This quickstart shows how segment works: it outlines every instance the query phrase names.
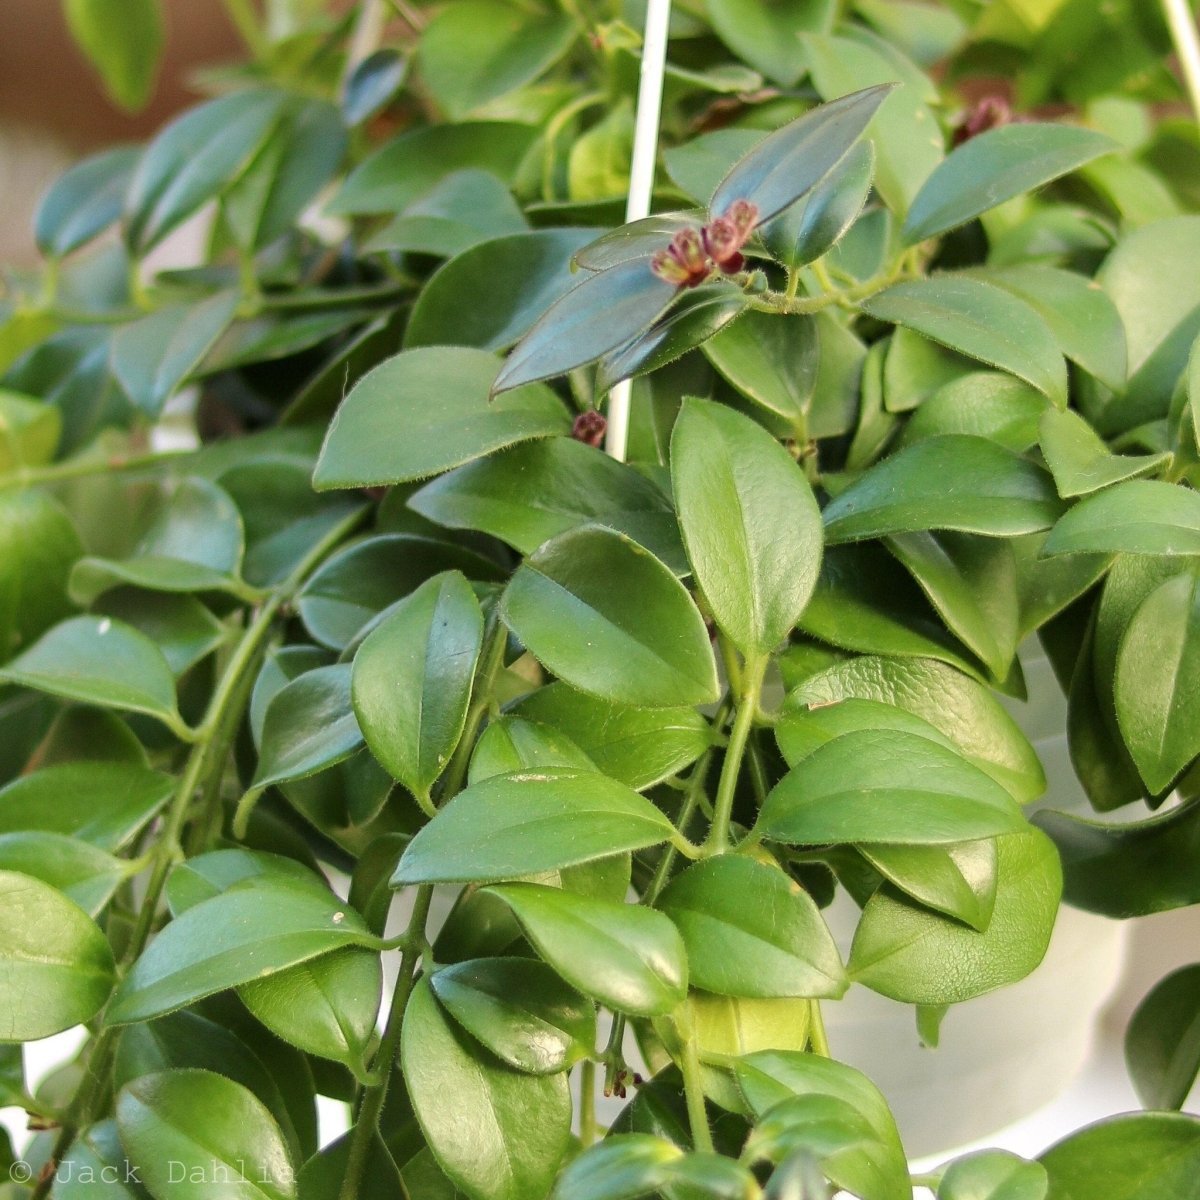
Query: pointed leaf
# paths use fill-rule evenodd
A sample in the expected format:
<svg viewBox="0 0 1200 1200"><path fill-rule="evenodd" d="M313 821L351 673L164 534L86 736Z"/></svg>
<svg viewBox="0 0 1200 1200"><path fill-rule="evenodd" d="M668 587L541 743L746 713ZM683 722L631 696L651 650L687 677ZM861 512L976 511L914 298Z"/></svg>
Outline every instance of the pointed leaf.
<svg viewBox="0 0 1200 1200"><path fill-rule="evenodd" d="M994 910L997 881L997 852L994 838L938 846L898 846L865 845L859 848L864 858L892 885L928 907L956 918L980 931L987 930Z"/></svg>
<svg viewBox="0 0 1200 1200"><path fill-rule="evenodd" d="M1170 460L1170 454L1129 456L1112 454L1088 422L1074 412L1051 409L1042 414L1040 425L1040 444L1061 496L1067 498L1092 493L1119 482L1156 471Z"/></svg>
<svg viewBox="0 0 1200 1200"><path fill-rule="evenodd" d="M1190 965L1175 970L1157 983L1138 1005L1125 1034L1125 1057L1130 1076L1139 1098L1148 1109L1179 1110L1185 1104L1200 1071L1200 966Z"/></svg>
<svg viewBox="0 0 1200 1200"><path fill-rule="evenodd" d="M1042 554L1107 553L1123 552L1146 555L1185 556L1200 554L1200 495L1190 489L1159 481L1131 480L1106 489L1080 502L1058 520L1043 548Z"/></svg>
<svg viewBox="0 0 1200 1200"><path fill-rule="evenodd" d="M0 870L18 872L39 879L57 889L91 916L95 918L107 904L116 888L131 874L128 863L85 841L55 833L39 831L23 831L0 834Z"/></svg>
<svg viewBox="0 0 1200 1200"><path fill-rule="evenodd" d="M122 109L131 112L141 109L152 97L164 40L164 17L160 0L65 0L64 13L72 36L98 71L108 94ZM119 26L121 36L114 36L113 29Z"/></svg>
<svg viewBox="0 0 1200 1200"><path fill-rule="evenodd" d="M648 259L657 251L666 247L676 233L684 229L698 230L703 223L704 215L699 209L678 212L660 213L627 223L600 236L577 251L572 260L574 265L589 271L598 272L637 259Z"/></svg>
<svg viewBox="0 0 1200 1200"><path fill-rule="evenodd" d="M678 1146L662 1138L641 1132L612 1134L571 1161L559 1179L554 1194L554 1200L632 1200L658 1193L668 1178L667 1165L679 1160L684 1152Z"/></svg>
<svg viewBox="0 0 1200 1200"><path fill-rule="evenodd" d="M63 173L51 186L42 198L34 218L34 233L40 253L50 258L63 257L84 245L117 222L122 212L125 194L142 151L135 147L118 147L86 158Z"/></svg>
<svg viewBox="0 0 1200 1200"><path fill-rule="evenodd" d="M596 764L565 735L547 725L507 714L490 721L478 740L472 753L467 782L473 784L494 776L522 772L538 772L545 769L564 768L596 772Z"/></svg>
<svg viewBox="0 0 1200 1200"><path fill-rule="evenodd" d="M817 322L810 316L783 316L752 311L703 345L703 352L716 369L744 396L801 429L809 411L817 382L821 347Z"/></svg>

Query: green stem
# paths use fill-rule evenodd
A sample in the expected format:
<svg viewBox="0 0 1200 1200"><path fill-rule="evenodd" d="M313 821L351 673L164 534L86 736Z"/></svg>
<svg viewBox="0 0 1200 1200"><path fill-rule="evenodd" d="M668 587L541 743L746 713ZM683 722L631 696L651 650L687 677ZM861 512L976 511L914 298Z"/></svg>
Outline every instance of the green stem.
<svg viewBox="0 0 1200 1200"><path fill-rule="evenodd" d="M590 108L607 103L608 97L604 92L591 92L577 98L555 114L547 124L543 137L544 147L542 177L542 199L548 203L554 201L554 174L555 156L558 137L565 125L578 114Z"/></svg>
<svg viewBox="0 0 1200 1200"><path fill-rule="evenodd" d="M460 739L448 765L442 784L441 795L443 802L459 792L465 779L476 737L491 703L495 681L503 664L508 632L497 616L493 615L490 627L485 637L471 703Z"/></svg>
<svg viewBox="0 0 1200 1200"><path fill-rule="evenodd" d="M195 452L189 449L150 452L123 458L86 457L37 467L24 467L0 477L0 491L35 486L86 477L147 469L185 458Z"/></svg>
<svg viewBox="0 0 1200 1200"><path fill-rule="evenodd" d="M689 1030L689 1034L683 1045L680 1064L683 1080L686 1104L694 1147L697 1151L711 1153L714 1149L705 1104L697 1043L693 1032Z"/></svg>
<svg viewBox="0 0 1200 1200"><path fill-rule="evenodd" d="M819 1000L813 998L810 1002L810 1044L812 1052L817 1055L826 1058L832 1057Z"/></svg>
<svg viewBox="0 0 1200 1200"><path fill-rule="evenodd" d="M402 961L384 1032L371 1066L371 1074L377 1081L365 1090L352 1132L344 1178L338 1196L340 1200L358 1200L361 1181L372 1139L378 1131L378 1122L386 1097L392 1067L399 1049L405 1011L415 983L417 965L426 946L425 929L433 893L432 884L417 888L413 910L402 945Z"/></svg>
<svg viewBox="0 0 1200 1200"><path fill-rule="evenodd" d="M737 712L722 767L714 809L713 821L705 847L705 852L710 855L724 853L729 849L729 835L735 792L748 737L758 708L760 692L768 660L763 656L747 659L744 665L742 690L737 703Z"/></svg>
<svg viewBox="0 0 1200 1200"><path fill-rule="evenodd" d="M587 1059L581 1064L580 1079L580 1141L584 1150L596 1142L598 1131L597 1127L595 1103L595 1062L591 1059Z"/></svg>

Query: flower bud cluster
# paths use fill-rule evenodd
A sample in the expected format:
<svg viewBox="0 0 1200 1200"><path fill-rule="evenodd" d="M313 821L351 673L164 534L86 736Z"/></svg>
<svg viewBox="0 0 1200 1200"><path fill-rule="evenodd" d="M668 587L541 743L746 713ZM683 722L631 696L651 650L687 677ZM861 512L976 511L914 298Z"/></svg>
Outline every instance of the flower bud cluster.
<svg viewBox="0 0 1200 1200"><path fill-rule="evenodd" d="M651 269L659 278L678 287L694 287L708 279L716 269L728 275L741 271L745 261L741 251L757 224L758 207L747 200L735 200L722 216L715 218L699 229L686 228L677 232L666 249L656 252L651 259Z"/></svg>

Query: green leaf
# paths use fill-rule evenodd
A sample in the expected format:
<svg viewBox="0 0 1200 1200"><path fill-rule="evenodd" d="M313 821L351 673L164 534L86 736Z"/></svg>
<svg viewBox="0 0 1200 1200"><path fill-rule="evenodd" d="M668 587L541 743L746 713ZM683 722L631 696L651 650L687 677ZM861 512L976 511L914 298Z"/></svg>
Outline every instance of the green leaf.
<svg viewBox="0 0 1200 1200"><path fill-rule="evenodd" d="M811 191L849 152L895 85L886 84L857 91L818 107L766 137L738 160L717 186L708 205L711 215L722 215L736 199L748 200L758 208L758 223L764 223Z"/></svg>
<svg viewBox="0 0 1200 1200"><path fill-rule="evenodd" d="M384 48L375 51L358 63L345 81L342 98L342 106L346 124L351 127L361 125L386 107L402 86L408 74L409 60L396 49Z"/></svg>
<svg viewBox="0 0 1200 1200"><path fill-rule="evenodd" d="M672 480L684 540L696 580L719 626L745 655L766 655L787 637L802 612L815 586L822 553L820 513L802 470L770 434L743 415L711 402L688 398L674 427L671 445ZM781 527L779 513L788 512L788 519Z"/></svg>
<svg viewBox="0 0 1200 1200"><path fill-rule="evenodd" d="M65 0L64 9L71 35L99 72L109 96L123 109L132 112L143 108L152 96L164 41L164 21L160 0Z"/></svg>
<svg viewBox="0 0 1200 1200"><path fill-rule="evenodd" d="M601 773L640 791L676 774L698 759L711 744L712 733L704 717L691 708L639 708L602 700L559 683L551 683L521 701L515 712L562 732L587 755Z"/></svg>
<svg viewBox="0 0 1200 1200"><path fill-rule="evenodd" d="M463 347L431 347L406 351L380 365L357 382L343 402L329 429L312 479L318 490L397 483L439 473L515 443L568 432L570 426L562 402L542 385L517 389L489 403L488 394L500 365L490 353Z"/></svg>
<svg viewBox="0 0 1200 1200"><path fill-rule="evenodd" d="M124 977L105 1017L110 1025L129 1024L171 1012L217 992L236 987L348 945L371 945L374 940L356 913L339 903L333 894L323 896L310 889L280 882L262 882L228 891L187 910L160 933Z"/></svg>
<svg viewBox="0 0 1200 1200"><path fill-rule="evenodd" d="M161 651L150 640L132 628L109 618L81 616L65 620L44 634L39 641L0 670L0 679L71 700L143 713L159 718L177 735L186 731L176 705L174 677Z"/></svg>
<svg viewBox="0 0 1200 1200"><path fill-rule="evenodd" d="M121 216L126 191L142 152L137 147L118 147L86 158L60 175L45 193L34 216L34 233L39 250L48 258L60 258L83 246L116 223Z"/></svg>
<svg viewBox="0 0 1200 1200"><path fill-rule="evenodd" d="M1117 484L1081 501L1059 519L1044 546L1042 554L1109 553L1124 552L1143 555L1188 556L1200 553L1200 495L1187 488L1159 481L1132 480Z"/></svg>
<svg viewBox="0 0 1200 1200"><path fill-rule="evenodd" d="M902 233L908 246L954 229L1011 198L1036 189L1119 147L1110 137L1094 131L1061 124L1022 122L987 131L961 144L933 171L912 203Z"/></svg>
<svg viewBox="0 0 1200 1200"><path fill-rule="evenodd" d="M789 766L794 766L824 744L847 733L869 730L895 730L921 736L949 749L954 749L954 743L931 724L903 708L871 699L846 698L833 702L815 703L809 708L794 693L785 700L774 728L774 733L781 752Z"/></svg>
<svg viewBox="0 0 1200 1200"><path fill-rule="evenodd" d="M409 499L409 507L438 524L451 528L479 530L499 538L528 555L551 538L585 524L598 523L625 534L650 550L680 574L687 570L677 523L669 498L639 471L573 438L551 437L526 445L518 446L459 468L424 486ZM507 393L495 401L498 406L508 397Z"/></svg>
<svg viewBox="0 0 1200 1200"><path fill-rule="evenodd" d="M483 635L483 618L472 588L459 572L447 572L430 579L393 608L363 641L354 658L351 692L355 715L371 751L389 773L417 796L426 798L432 785L441 774L462 735Z"/></svg>
<svg viewBox="0 0 1200 1200"><path fill-rule="evenodd" d="M142 257L198 209L230 187L248 167L278 121L285 101L284 93L268 88L253 88L222 96L191 109L167 125L147 148L132 180L126 200L126 240L134 257Z"/></svg>
<svg viewBox="0 0 1200 1200"><path fill-rule="evenodd" d="M56 407L5 389L0 389L0 474L5 474L22 466L40 466L52 462L60 441L62 430L62 415Z"/></svg>
<svg viewBox="0 0 1200 1200"><path fill-rule="evenodd" d="M418 982L406 1009L402 1039L402 1066L408 1094L425 1139L449 1179L472 1196L486 1196L490 1200L522 1200L547 1194L567 1152L570 1138L571 1106L566 1075L530 1076L505 1066L453 1026L441 1010L427 978Z"/></svg>
<svg viewBox="0 0 1200 1200"><path fill-rule="evenodd" d="M1007 789L1022 804L1042 794L1046 785L1044 770L1027 738L986 688L947 665L932 660L890 659L869 655L839 664L809 678L789 695L789 704L814 705L851 698L875 700L895 705L923 719L952 741L967 758Z"/></svg>
<svg viewBox="0 0 1200 1200"><path fill-rule="evenodd" d="M637 259L649 259L656 251L665 247L676 233L684 229L699 230L705 216L699 209L675 212L659 213L626 223L596 238L578 250L572 258L573 266L596 272Z"/></svg>
<svg viewBox="0 0 1200 1200"><path fill-rule="evenodd" d="M534 884L515 883L489 887L487 892L500 898L511 908L536 950L571 986L617 1012L635 1015L654 1015L668 1012L684 999L687 986L687 961L683 943L673 923L663 914L641 906L610 902Z"/></svg>
<svg viewBox="0 0 1200 1200"><path fill-rule="evenodd" d="M555 302L525 334L505 362L492 387L493 394L563 374L591 362L619 346L657 320L675 298L678 289L658 277L644 260L635 260L589 276Z"/></svg>
<svg viewBox="0 0 1200 1200"><path fill-rule="evenodd" d="M686 946L691 986L724 995L765 998L793 996L838 997L845 991L844 972L836 946L813 900L781 871L741 856L720 856L692 866L672 880L657 903L679 928Z"/></svg>
<svg viewBox="0 0 1200 1200"><path fill-rule="evenodd" d="M1170 460L1169 454L1131 456L1113 455L1088 422L1075 412L1051 409L1043 413L1040 422L1040 443L1048 465L1054 477L1060 495L1067 498L1088 494L1129 479L1156 471Z"/></svg>
<svg viewBox="0 0 1200 1200"><path fill-rule="evenodd" d="M849 965L850 978L892 999L921 1004L957 1003L1025 977L1043 960L1055 919L1061 892L1062 875L1054 844L1036 829L998 838L997 889L994 913L985 933L920 907L885 887L868 901L854 938Z"/></svg>
<svg viewBox="0 0 1200 1200"><path fill-rule="evenodd" d="M54 1191L56 1200L93 1200L103 1187L103 1200L146 1200L148 1193L131 1176L134 1170L120 1141L115 1120L105 1120L92 1125L78 1134L59 1163Z"/></svg>
<svg viewBox="0 0 1200 1200"><path fill-rule="evenodd" d="M1105 1200L1144 1200L1186 1196L1195 1179L1200 1160L1200 1119L1179 1114L1144 1113L1113 1117L1090 1126L1055 1144L1039 1158L1050 1179L1049 1200L1072 1200L1076 1197L1104 1196Z"/></svg>
<svg viewBox="0 0 1200 1200"><path fill-rule="evenodd" d="M25 1042L43 1038L90 1020L107 1001L115 981L115 966L108 940L87 914L55 888L33 877L0 869L0 1009L5 1015L0 1027L0 1042Z"/></svg>
<svg viewBox="0 0 1200 1200"><path fill-rule="evenodd" d="M375 1033L383 980L380 956L377 952L350 946L242 985L238 990L239 998L259 1021L280 1038L306 1052L346 1064L360 1078L366 1073L367 1053Z"/></svg>
<svg viewBox="0 0 1200 1200"><path fill-rule="evenodd" d="M897 730L861 730L834 739L801 760L767 796L755 830L761 837L796 844L875 842L926 845L972 840L1020 830L1026 824L1015 801L1001 786L960 754L921 736Z"/></svg>
<svg viewBox="0 0 1200 1200"><path fill-rule="evenodd" d="M1024 453L1037 442L1039 417L1048 409L1045 397L1025 383L1007 374L982 370L956 376L922 399L901 432L900 445L908 445L925 438L950 434L963 434L985 437L1018 454ZM914 341L933 346L917 335L912 335ZM897 344L893 337L892 353Z"/></svg>
<svg viewBox="0 0 1200 1200"><path fill-rule="evenodd" d="M807 32L827 32L832 25L838 8L831 0L787 0L781 4L764 3L760 0L708 0L707 13L718 36L738 56L777 83L787 87L795 85L804 75L807 65L798 45L799 34Z"/></svg>
<svg viewBox="0 0 1200 1200"><path fill-rule="evenodd" d="M873 467L828 504L823 513L827 541L834 543L927 529L948 529L1002 538L1049 528L1064 510L1047 472L988 439L963 435L942 435L905 447Z"/></svg>
<svg viewBox="0 0 1200 1200"><path fill-rule="evenodd" d="M863 302L862 310L878 320L905 326L953 350L1018 376L1046 395L1059 407L1065 406L1067 393L1066 365L1058 345L1045 321L1031 306L1008 291L969 276L947 274L895 284Z"/></svg>
<svg viewBox="0 0 1200 1200"><path fill-rule="evenodd" d="M596 764L567 737L549 726L512 715L505 715L491 720L477 742L471 756L468 782L473 784L494 776L514 773L540 771L547 768L566 768L596 772Z"/></svg>
<svg viewBox="0 0 1200 1200"><path fill-rule="evenodd" d="M519 567L502 596L502 614L510 629L547 668L575 687L607 700L648 707L665 707L712 702L717 697L717 680L710 642L702 618L683 587L659 561L625 536L599 527L585 527L560 535L545 544ZM613 579L623 580L620 590L610 586Z"/></svg>
<svg viewBox="0 0 1200 1200"><path fill-rule="evenodd" d="M564 984L550 968L538 961L516 958L475 959L446 967L431 975L431 988L445 1010L466 1030L506 1064L527 1074L544 1075L562 1072L593 1054L596 1037L595 1005Z"/></svg>
<svg viewBox="0 0 1200 1200"><path fill-rule="evenodd" d="M0 834L0 870L19 873L39 879L57 889L94 918L107 904L118 885L131 874L128 863L85 841L55 833L40 831L22 831Z"/></svg>
<svg viewBox="0 0 1200 1200"><path fill-rule="evenodd" d="M683 1151L670 1141L645 1133L621 1133L609 1135L571 1161L558 1180L554 1193L555 1200L628 1200L659 1193L669 1178L667 1166L682 1159Z"/></svg>
<svg viewBox="0 0 1200 1200"><path fill-rule="evenodd" d="M1130 1077L1144 1106L1149 1109L1178 1110L1183 1107L1200 1071L1200 966L1190 965L1175 970L1157 983L1138 1005L1125 1034L1125 1058Z"/></svg>
<svg viewBox="0 0 1200 1200"><path fill-rule="evenodd" d="M937 1187L937 1200L1046 1200L1049 1182L1045 1169L1040 1163L1028 1161L1008 1152L996 1150L984 1150L956 1160L950 1164Z"/></svg>
<svg viewBox="0 0 1200 1200"><path fill-rule="evenodd" d="M294 1170L280 1129L265 1106L246 1088L223 1075L201 1070L172 1070L149 1074L126 1085L116 1099L116 1118L122 1142L136 1171L152 1195L173 1195L182 1200L197 1200L211 1196L214 1185L233 1189L240 1200L292 1200L296 1196Z"/></svg>
<svg viewBox="0 0 1200 1200"><path fill-rule="evenodd" d="M263 725L258 763L252 786L257 791L289 781L303 779L346 759L361 747L364 739L351 703L351 663L342 663L306 672L286 685L270 702Z"/></svg>
<svg viewBox="0 0 1200 1200"><path fill-rule="evenodd" d="M177 917L187 910L240 884L256 881L274 882L309 889L322 898L327 897L328 889L324 879L303 863L280 854L237 848L228 848L204 853L177 863L168 877L166 896L172 915Z"/></svg>
<svg viewBox="0 0 1200 1200"><path fill-rule="evenodd" d="M191 595L149 592L133 588L119 588L108 593L92 607L94 612L115 618L136 629L158 645L176 679L227 641L230 632L205 605Z"/></svg>
<svg viewBox="0 0 1200 1200"><path fill-rule="evenodd" d="M980 931L985 931L990 923L994 909L997 883L997 855L995 839L984 839L942 846L866 845L859 848L861 854L888 882L925 906L958 919Z"/></svg>
<svg viewBox="0 0 1200 1200"><path fill-rule="evenodd" d="M677 146L670 147L663 152L663 158L668 176L685 195L698 202L705 202L734 164L766 136L767 131L737 127L728 127L701 134Z"/></svg>
<svg viewBox="0 0 1200 1200"><path fill-rule="evenodd" d="M820 347L817 324L810 316L789 316L751 311L704 344L703 352L720 373L744 396L800 428L810 408L817 379Z"/></svg>
<svg viewBox="0 0 1200 1200"><path fill-rule="evenodd" d="M435 101L452 121L460 121L488 103L534 81L568 52L578 33L576 23L564 13L529 13L514 5L490 3L486 0L467 0L440 11L421 34L417 55L421 75Z"/></svg>
<svg viewBox="0 0 1200 1200"><path fill-rule="evenodd" d="M594 229L545 229L499 237L472 247L444 264L421 290L405 332L405 348L451 344L495 351L507 348L527 333L548 308L580 283L571 268L571 255L594 238ZM480 287L487 287L491 299L487 305L477 304Z"/></svg>
<svg viewBox="0 0 1200 1200"><path fill-rule="evenodd" d="M411 840L392 879L393 887L414 883L511 879L568 866L662 843L675 832L668 818L654 805L625 786L596 773L565 768L548 768L535 772L522 772L483 779L458 794Z"/></svg>
<svg viewBox="0 0 1200 1200"><path fill-rule="evenodd" d="M1117 717L1125 742L1150 793L1162 792L1200 752L1200 574L1193 570L1175 576L1152 592L1136 610L1121 640L1114 684Z"/></svg>

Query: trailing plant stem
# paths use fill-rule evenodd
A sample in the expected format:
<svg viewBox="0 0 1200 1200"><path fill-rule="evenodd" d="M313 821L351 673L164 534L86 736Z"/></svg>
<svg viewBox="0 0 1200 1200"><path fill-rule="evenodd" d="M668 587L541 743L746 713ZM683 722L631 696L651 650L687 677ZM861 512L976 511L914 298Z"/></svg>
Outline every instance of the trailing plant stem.
<svg viewBox="0 0 1200 1200"><path fill-rule="evenodd" d="M710 855L724 853L729 849L729 832L736 787L748 738L759 704L759 698L768 660L765 656L747 657L743 671L743 684L737 704L737 711L724 759L715 802L713 820L705 847L705 853Z"/></svg>
<svg viewBox="0 0 1200 1200"><path fill-rule="evenodd" d="M705 1104L697 1043L693 1032L689 1030L689 1035L683 1043L680 1065L683 1079L685 1098L694 1148L698 1151L712 1153L714 1149Z"/></svg>

